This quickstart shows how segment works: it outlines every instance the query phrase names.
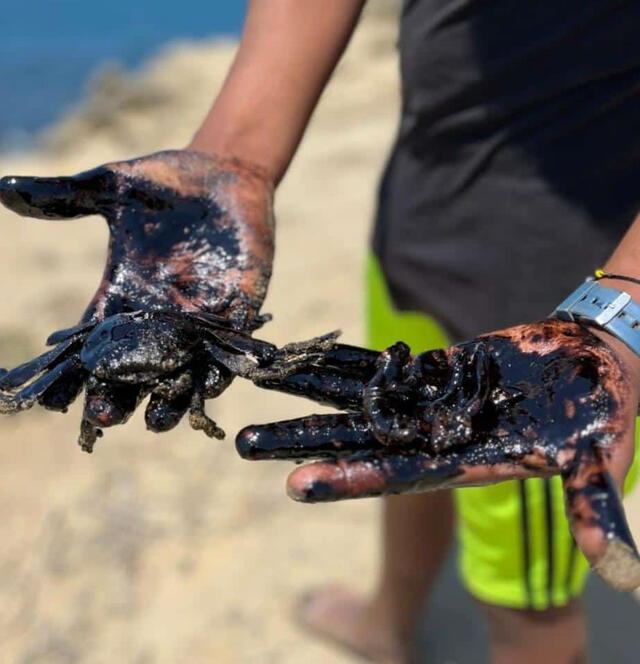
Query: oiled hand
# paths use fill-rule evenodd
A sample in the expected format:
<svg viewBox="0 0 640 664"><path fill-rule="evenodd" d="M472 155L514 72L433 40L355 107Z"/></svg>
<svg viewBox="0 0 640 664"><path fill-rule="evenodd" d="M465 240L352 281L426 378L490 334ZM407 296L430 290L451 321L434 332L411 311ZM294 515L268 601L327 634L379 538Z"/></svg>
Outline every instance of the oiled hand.
<svg viewBox="0 0 640 664"><path fill-rule="evenodd" d="M412 356L401 342L380 353L339 345L312 366L281 380L259 383L264 387L303 395L349 412L332 415L318 415L244 429L237 438L238 451L246 458L323 459L294 470L288 481L289 492L297 501L322 501L492 483L510 479L559 474L563 477L567 509L575 539L596 569L615 587L630 588L640 585L640 565L618 493L633 455L634 420L638 399L636 382L608 345L585 328L553 319L489 334L448 349Z"/></svg>
<svg viewBox="0 0 640 664"><path fill-rule="evenodd" d="M98 214L106 219L110 232L107 262L101 283L78 324L50 335L52 350L0 377L0 412L17 412L38 403L50 409L64 411L86 385L85 404L80 445L90 451L101 428L126 422L142 399L152 393L146 416L148 428L163 432L176 425L187 411L193 426L219 438L223 432L204 415L203 400L222 393L235 375L211 354L219 346L255 349L245 338L267 319L259 314L271 272L273 245L272 184L259 168L231 159L221 159L194 152L166 151L128 161L110 163L72 177L36 177L10 176L0 179L0 201L18 214L45 219L66 219Z"/></svg>
<svg viewBox="0 0 640 664"><path fill-rule="evenodd" d="M230 318L240 327L257 316L265 294L271 272L273 252L272 186L258 169L239 162L186 151L165 151L129 161L111 163L71 177L50 178L11 176L0 179L0 201L20 215L48 219L66 219L95 214L104 215L110 230L109 253L102 281L82 320L101 319L116 313L146 310L204 311Z"/></svg>

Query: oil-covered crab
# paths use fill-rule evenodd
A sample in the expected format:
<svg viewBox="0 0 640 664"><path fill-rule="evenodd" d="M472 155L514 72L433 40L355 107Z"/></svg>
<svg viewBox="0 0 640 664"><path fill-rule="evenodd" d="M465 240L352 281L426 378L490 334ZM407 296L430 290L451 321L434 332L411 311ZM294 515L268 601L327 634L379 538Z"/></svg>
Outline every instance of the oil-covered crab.
<svg viewBox="0 0 640 664"><path fill-rule="evenodd" d="M241 456L251 459L279 458L320 460L293 471L287 485L293 498L309 502L493 483L508 479L561 474L564 486L566 505L574 537L596 570L613 586L627 590L640 585L640 561L617 490L628 467L628 447L637 404L622 366L609 347L587 329L572 323L549 320L486 335L449 349L411 356L408 347L400 342L381 353L338 344L301 371L276 379L257 380L261 386L304 396L348 412L315 416L245 428L236 439Z"/></svg>
<svg viewBox="0 0 640 664"><path fill-rule="evenodd" d="M125 423L144 397L151 395L145 411L147 428L158 433L170 430L188 413L190 425L211 437L223 438L226 433L204 412L204 401L220 395L237 375L250 379L276 379L317 358L334 343L335 333L306 342L290 344L279 349L271 343L252 338L249 333L235 330L227 320L211 314L167 311L116 313L101 322L88 322L52 334L47 341L54 349L0 376L0 413L15 413L39 403L48 409L64 411L86 385L85 402L79 442L84 451L91 452L97 437L102 435L101 428Z"/></svg>

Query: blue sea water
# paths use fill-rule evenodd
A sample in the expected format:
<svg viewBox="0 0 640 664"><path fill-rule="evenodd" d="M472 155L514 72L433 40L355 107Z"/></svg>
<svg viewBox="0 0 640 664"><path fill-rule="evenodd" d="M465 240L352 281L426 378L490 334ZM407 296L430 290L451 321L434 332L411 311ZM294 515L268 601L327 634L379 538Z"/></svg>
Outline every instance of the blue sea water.
<svg viewBox="0 0 640 664"><path fill-rule="evenodd" d="M38 131L52 122L82 97L88 77L104 61L118 62L128 68L135 67L166 43L178 39L197 39L239 34L245 9L245 0L0 0L0 151L25 147Z"/></svg>

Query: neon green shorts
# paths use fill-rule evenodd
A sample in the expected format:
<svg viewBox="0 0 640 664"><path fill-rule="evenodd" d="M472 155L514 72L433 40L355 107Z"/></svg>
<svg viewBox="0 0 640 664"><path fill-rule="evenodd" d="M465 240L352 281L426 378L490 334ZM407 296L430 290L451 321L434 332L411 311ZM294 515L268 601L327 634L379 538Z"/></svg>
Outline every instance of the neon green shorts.
<svg viewBox="0 0 640 664"><path fill-rule="evenodd" d="M531 479L524 481L510 481L488 486L454 490L458 515L458 534L460 546L459 568L464 583L471 594L483 601L505 607L543 609L565 605L572 598L582 593L589 567L572 539L565 514L560 477L548 479ZM448 346L447 338L442 328L430 317L414 312L399 312L393 309L384 279L375 259L370 258L367 265L366 287L368 342L370 346L380 350L399 340L406 341L414 352ZM627 480L627 491L635 482L637 456Z"/></svg>

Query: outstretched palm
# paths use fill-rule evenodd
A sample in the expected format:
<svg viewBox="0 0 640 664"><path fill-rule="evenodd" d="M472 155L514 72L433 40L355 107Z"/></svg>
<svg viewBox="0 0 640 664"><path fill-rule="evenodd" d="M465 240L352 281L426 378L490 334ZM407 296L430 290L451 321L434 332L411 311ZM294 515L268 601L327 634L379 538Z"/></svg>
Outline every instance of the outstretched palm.
<svg viewBox="0 0 640 664"><path fill-rule="evenodd" d="M273 253L273 223L271 215L271 186L259 172L232 160L220 160L199 153L180 151L167 151L128 161L111 163L72 177L46 178L8 176L0 180L0 201L20 215L49 219L63 219L99 214L106 218L110 231L109 253L103 279L82 321L138 310L165 310L200 311L222 315L242 327L257 316L266 292Z"/></svg>
<svg viewBox="0 0 640 664"><path fill-rule="evenodd" d="M381 353L339 345L304 370L278 380L261 381L261 386L310 397L350 413L320 415L247 428L237 436L238 452L246 458L324 459L294 470L288 481L289 492L295 499L310 502L494 483L509 479L562 474L567 510L575 539L596 570L613 585L626 589L640 586L640 560L628 528L618 492L633 456L634 421L638 400L638 387L610 347L584 327L554 319L492 333L442 351L427 352L411 358L408 347L400 342Z"/></svg>
<svg viewBox="0 0 640 664"><path fill-rule="evenodd" d="M110 232L109 251L103 279L78 325L50 335L52 350L0 377L0 412L12 413L39 403L48 408L64 411L86 385L85 405L80 444L89 451L102 427L125 422L143 397L152 390L152 398L147 409L147 425L158 432L169 429L190 409L192 425L218 437L223 433L204 416L203 399L216 397L230 382L234 374L220 366L213 358L192 357L194 368L185 374L186 357L191 358L199 341L197 320L241 336L259 327L266 318L259 313L269 281L273 251L272 186L259 170L233 160L218 159L194 152L168 151L125 162L111 163L72 177L45 178L9 176L0 180L0 200L17 214L47 219L63 219L99 214L106 218ZM138 370L125 376L124 363ZM95 370L96 360L104 365L102 373Z"/></svg>

